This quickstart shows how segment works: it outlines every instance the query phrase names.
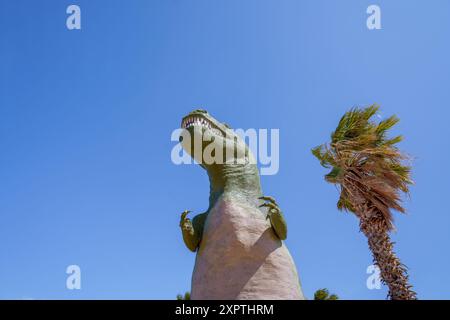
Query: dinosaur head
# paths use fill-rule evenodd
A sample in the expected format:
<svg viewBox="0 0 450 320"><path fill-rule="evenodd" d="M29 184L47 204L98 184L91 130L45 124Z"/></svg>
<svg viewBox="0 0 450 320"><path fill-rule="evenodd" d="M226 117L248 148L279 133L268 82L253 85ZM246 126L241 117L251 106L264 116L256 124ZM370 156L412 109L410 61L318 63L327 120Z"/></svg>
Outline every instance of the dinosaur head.
<svg viewBox="0 0 450 320"><path fill-rule="evenodd" d="M241 164L247 164L253 157L244 140L240 137L226 124L220 122L211 116L207 111L198 109L191 112L182 119L181 128L185 129L180 136L180 141L184 149L204 168L208 171L219 166L223 166Z"/></svg>

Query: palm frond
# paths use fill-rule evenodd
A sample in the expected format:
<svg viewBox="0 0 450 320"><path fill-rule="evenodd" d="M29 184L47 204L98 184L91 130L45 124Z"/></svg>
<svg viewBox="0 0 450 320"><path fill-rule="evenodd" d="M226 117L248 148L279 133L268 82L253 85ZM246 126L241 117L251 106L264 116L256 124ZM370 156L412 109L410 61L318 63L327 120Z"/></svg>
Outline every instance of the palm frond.
<svg viewBox="0 0 450 320"><path fill-rule="evenodd" d="M399 117L394 115L384 120L377 122L371 119L379 110L379 105L373 105L366 108L353 108L342 116L335 131L331 135L331 143L312 148L313 155L320 161L321 165L332 170L325 177L326 182L341 185L341 192L337 207L341 210L355 212L358 204L362 202L368 202L370 206L375 206L383 215L388 225L392 225L392 219L391 209L404 212L401 202L400 192L408 193L410 184L412 184L411 175L411 168L402 162L407 158L394 146L403 139L401 135L390 139L387 132L399 122Z"/></svg>

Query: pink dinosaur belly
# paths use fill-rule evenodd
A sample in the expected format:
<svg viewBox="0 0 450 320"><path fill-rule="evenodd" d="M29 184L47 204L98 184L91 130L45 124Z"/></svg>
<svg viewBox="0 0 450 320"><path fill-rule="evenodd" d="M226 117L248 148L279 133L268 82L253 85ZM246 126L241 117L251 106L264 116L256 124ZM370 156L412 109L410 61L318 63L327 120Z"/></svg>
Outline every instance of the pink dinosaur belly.
<svg viewBox="0 0 450 320"><path fill-rule="evenodd" d="M206 221L202 240L197 256L192 280L191 299L198 299L291 299L304 299L295 265L289 252L283 242L278 239L261 211L243 202L239 203L235 200L221 199L210 212Z"/></svg>

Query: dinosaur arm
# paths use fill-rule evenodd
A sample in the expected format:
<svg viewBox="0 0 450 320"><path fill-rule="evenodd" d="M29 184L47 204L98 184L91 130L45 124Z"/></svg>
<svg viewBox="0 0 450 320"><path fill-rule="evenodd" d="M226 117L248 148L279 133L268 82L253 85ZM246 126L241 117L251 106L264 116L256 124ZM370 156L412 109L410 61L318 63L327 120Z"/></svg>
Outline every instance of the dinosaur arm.
<svg viewBox="0 0 450 320"><path fill-rule="evenodd" d="M268 209L267 217L269 218L272 227L276 234L281 240L285 240L287 237L287 225L283 215L274 198L265 196L258 198L265 202L259 207L267 207Z"/></svg>
<svg viewBox="0 0 450 320"><path fill-rule="evenodd" d="M186 216L188 212L186 210L181 217L180 225L184 242L188 249L195 253L198 247L202 237L204 222L206 217L206 213L200 214L194 217L192 221L188 218Z"/></svg>
<svg viewBox="0 0 450 320"><path fill-rule="evenodd" d="M285 220L281 211L273 209L271 209L270 218L270 220L272 227L277 235L281 240L285 240L287 237L287 225Z"/></svg>

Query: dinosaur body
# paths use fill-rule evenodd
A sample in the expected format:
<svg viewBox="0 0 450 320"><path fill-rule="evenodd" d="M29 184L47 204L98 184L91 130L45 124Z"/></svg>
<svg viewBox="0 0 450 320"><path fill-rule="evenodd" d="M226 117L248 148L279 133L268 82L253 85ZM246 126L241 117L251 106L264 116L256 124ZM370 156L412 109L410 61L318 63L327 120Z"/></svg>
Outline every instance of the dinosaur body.
<svg viewBox="0 0 450 320"><path fill-rule="evenodd" d="M206 213L195 216L192 221L187 217L188 211L183 212L180 223L184 240L190 251L197 251L196 261L192 278L191 299L304 299L294 262L283 241L287 236L287 227L281 211L273 198L262 196L259 174L256 164L251 161L252 156L246 145L226 126L220 123L204 111L196 110L183 119L182 125L190 134L211 132L214 137L213 142L206 142L201 145L203 151L208 144L214 143L216 147L226 149L225 144L226 139L234 139L234 147L244 151L241 155L243 161L239 164L225 159L223 163L204 164L195 157L194 142L183 139L182 144L184 149L194 157L207 172L210 180L210 192L209 207Z"/></svg>

